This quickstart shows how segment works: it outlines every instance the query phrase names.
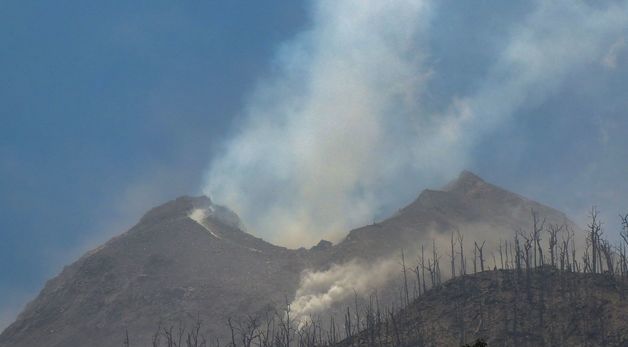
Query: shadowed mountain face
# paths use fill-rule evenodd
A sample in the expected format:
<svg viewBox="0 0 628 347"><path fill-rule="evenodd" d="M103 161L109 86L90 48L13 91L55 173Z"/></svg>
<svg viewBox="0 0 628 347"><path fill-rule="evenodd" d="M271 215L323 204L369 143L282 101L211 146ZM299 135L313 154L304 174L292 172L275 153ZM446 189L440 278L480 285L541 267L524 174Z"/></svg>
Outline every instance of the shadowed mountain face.
<svg viewBox="0 0 628 347"><path fill-rule="evenodd" d="M413 247L433 237L448 237L452 231L459 230L465 234L465 241L500 237L509 240L516 228L529 229L531 225L530 211L534 209L550 223L567 223L575 227L562 213L489 184L469 172L463 172L459 178L440 191L426 190L414 202L383 222L353 230L340 244L334 245L324 241L310 250L292 250L272 245L240 230L238 217L226 208L213 204L208 197L182 197L151 210L133 228L85 255L47 283L39 295L0 336L0 346L120 346L127 328L134 345L148 345L159 323L168 324L181 321L188 324L198 316L203 320L206 335L212 339L226 336L226 318L261 314L294 298L302 271L309 268L321 269L358 258L369 261L390 255L402 248Z"/></svg>

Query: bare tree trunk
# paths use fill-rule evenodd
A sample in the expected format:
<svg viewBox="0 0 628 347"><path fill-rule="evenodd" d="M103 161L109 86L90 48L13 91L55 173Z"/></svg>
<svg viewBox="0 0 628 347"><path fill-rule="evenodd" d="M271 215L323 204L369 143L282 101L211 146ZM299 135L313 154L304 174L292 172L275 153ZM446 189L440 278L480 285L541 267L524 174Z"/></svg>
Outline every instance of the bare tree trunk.
<svg viewBox="0 0 628 347"><path fill-rule="evenodd" d="M588 235L590 243L592 248L591 253L592 251L591 265L593 274L598 272L598 260L599 246L598 246L601 230L601 222L598 221L599 212L596 207L592 207L590 214L591 221L589 225L587 226L589 235Z"/></svg>
<svg viewBox="0 0 628 347"><path fill-rule="evenodd" d="M128 329L125 329L125 336L123 344L124 347L128 347L130 346L130 342L129 338Z"/></svg>
<svg viewBox="0 0 628 347"><path fill-rule="evenodd" d="M450 254L451 260L451 278L455 278L455 256L454 245L455 247L454 239L454 235L452 231L451 236L451 256Z"/></svg>
<svg viewBox="0 0 628 347"><path fill-rule="evenodd" d="M549 237L549 243L550 259L551 265L552 267L556 267L555 259L556 253L555 251L557 243L557 237L558 233L562 230L563 226L554 225L550 225L548 229Z"/></svg>
<svg viewBox="0 0 628 347"><path fill-rule="evenodd" d="M477 246L479 245L475 242L474 241L475 249L478 253L480 258L480 268L483 273L484 269L484 263L483 252L483 248L485 244L485 241L483 241L481 246ZM475 268L475 265L474 263L474 267ZM474 271L476 270L474 269ZM475 252L474 253L475 255Z"/></svg>
<svg viewBox="0 0 628 347"><path fill-rule="evenodd" d="M500 238L499 243L499 251L501 267L502 271L504 268L504 261L502 247L502 241Z"/></svg>
<svg viewBox="0 0 628 347"><path fill-rule="evenodd" d="M421 248L421 276L423 279L423 291L424 293L427 291L425 277L425 268L424 251L424 247L422 243Z"/></svg>
<svg viewBox="0 0 628 347"><path fill-rule="evenodd" d="M474 249L473 251L474 255L473 270L474 274L477 273L477 242L476 244L474 240Z"/></svg>
<svg viewBox="0 0 628 347"><path fill-rule="evenodd" d="M460 274L465 276L466 272L466 265L464 256L463 239L463 235L461 234L459 228L457 231L457 237L460 248Z"/></svg>
<svg viewBox="0 0 628 347"><path fill-rule="evenodd" d="M405 299L406 301L405 306L409 305L409 293L408 288L407 273L405 263L405 255L403 249L401 249L401 250L402 270L404 282Z"/></svg>

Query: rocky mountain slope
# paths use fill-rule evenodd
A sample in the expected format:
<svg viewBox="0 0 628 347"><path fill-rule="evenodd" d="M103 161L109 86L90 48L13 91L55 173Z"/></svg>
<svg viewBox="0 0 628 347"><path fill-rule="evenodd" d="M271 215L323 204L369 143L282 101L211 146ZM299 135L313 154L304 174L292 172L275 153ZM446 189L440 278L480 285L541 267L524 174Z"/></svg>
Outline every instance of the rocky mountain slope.
<svg viewBox="0 0 628 347"><path fill-rule="evenodd" d="M206 335L213 338L229 335L225 321L230 317L260 314L292 300L299 286L302 272L306 269L324 269L358 258L370 261L391 255L401 248L415 247L421 242L460 230L466 234L466 240L494 238L501 233L508 240L517 228L528 229L531 225L530 210L535 210L550 222L572 224L562 213L485 182L472 173L463 172L460 177L442 190L426 190L412 203L387 220L351 231L345 239L337 245L324 242L309 250L292 250L272 245L241 230L237 216L225 208L215 205L206 197L182 197L151 210L133 228L83 256L47 283L39 295L0 336L0 346L115 346L121 343L125 330L129 331L137 345L147 345L159 323L188 322L199 316L203 320Z"/></svg>
<svg viewBox="0 0 628 347"><path fill-rule="evenodd" d="M332 250L330 256L337 261L342 261L357 257L369 257L386 256L403 248L417 247L420 242L433 238L440 239L446 244L452 232L460 231L472 246L472 240L485 241L490 244L496 244L499 238L511 240L517 230L531 230L533 221L530 213L534 211L549 224L566 224L573 230L580 230L576 224L569 220L564 213L486 182L476 175L468 171L463 171L458 178L450 183L441 190L424 190L414 202L402 209L395 215L381 222L359 228L351 231L347 237Z"/></svg>
<svg viewBox="0 0 628 347"><path fill-rule="evenodd" d="M254 314L285 300L285 296L292 296L296 288L303 263L297 252L274 246L245 233L229 224L225 219L209 214L203 218L203 226L189 216L196 211L207 211L212 205L207 197L193 198L184 197L151 210L132 229L90 252L73 264L65 268L60 275L49 281L39 295L0 336L0 346L119 346L126 328L137 343L148 345L159 322L190 321L197 313L205 321L209 336L220 335L227 317L239 315L243 312Z"/></svg>

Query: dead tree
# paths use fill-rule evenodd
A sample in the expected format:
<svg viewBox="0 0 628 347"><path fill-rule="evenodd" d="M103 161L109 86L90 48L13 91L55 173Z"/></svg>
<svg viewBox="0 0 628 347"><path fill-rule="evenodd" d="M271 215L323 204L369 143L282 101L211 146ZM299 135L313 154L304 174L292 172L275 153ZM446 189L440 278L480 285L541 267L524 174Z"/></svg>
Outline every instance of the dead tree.
<svg viewBox="0 0 628 347"><path fill-rule="evenodd" d="M587 228L588 236L587 236L591 246L591 271L594 273L601 272L601 264L598 263L599 253L599 243L602 231L601 230L602 224L599 220L599 212L596 207L592 207L590 214L591 221Z"/></svg>
<svg viewBox="0 0 628 347"><path fill-rule="evenodd" d="M431 288L434 288L436 285L435 266L435 264L433 264L431 259L428 259L428 264L427 269L430 275L431 284Z"/></svg>
<svg viewBox="0 0 628 347"><path fill-rule="evenodd" d="M551 265L552 267L556 267L555 256L556 258L556 247L558 240L558 235L564 227L562 225L560 226L556 224L550 224L547 230L549 234L549 243L550 259Z"/></svg>
<svg viewBox="0 0 628 347"><path fill-rule="evenodd" d="M561 245L559 245L560 261L560 270L563 271L568 270L566 271L571 271L571 266L569 258L570 233L567 227L565 227L565 232L561 236Z"/></svg>
<svg viewBox="0 0 628 347"><path fill-rule="evenodd" d="M622 221L622 230L620 233L620 235L626 245L628 245L628 214L625 215L620 217Z"/></svg>
<svg viewBox="0 0 628 347"><path fill-rule="evenodd" d="M619 255L618 266L618 270L620 277L625 277L628 272L628 264L626 252L626 246L624 243L620 243L617 247L618 257Z"/></svg>
<svg viewBox="0 0 628 347"><path fill-rule="evenodd" d="M351 307L347 306L347 311L345 317L345 338L347 339L351 339L353 335L351 317L350 308Z"/></svg>
<svg viewBox="0 0 628 347"><path fill-rule="evenodd" d="M576 255L575 238L575 231L571 229L571 250L572 258L571 256L572 266L572 271L575 272L580 272L580 267L577 261Z"/></svg>
<svg viewBox="0 0 628 347"><path fill-rule="evenodd" d="M243 347L251 347L253 341L257 339L259 335L259 318L249 315L244 323L240 321L238 328L239 333L242 344Z"/></svg>
<svg viewBox="0 0 628 347"><path fill-rule="evenodd" d="M190 330L187 335L186 342L186 347L200 347L206 345L206 340L204 336L200 333L202 322L200 318L200 314L198 314L194 324Z"/></svg>
<svg viewBox="0 0 628 347"><path fill-rule="evenodd" d="M403 249L401 249L401 261L403 278L404 282L405 300L405 305L409 305L409 294L407 276L407 272L405 262L405 255Z"/></svg>
<svg viewBox="0 0 628 347"><path fill-rule="evenodd" d="M233 324L231 317L230 316L227 320L228 325L230 330L231 336L231 346L234 347L236 346L236 340L235 336L236 330L235 332L235 327Z"/></svg>
<svg viewBox="0 0 628 347"><path fill-rule="evenodd" d="M418 292L418 296L422 295L421 294L421 288L420 267L418 264L413 268L411 268L411 271L415 274L416 278L416 283L417 281L416 287Z"/></svg>
<svg viewBox="0 0 628 347"><path fill-rule="evenodd" d="M607 272L610 276L614 276L614 265L613 252L611 244L606 240L602 239L599 243L600 253L605 261L606 262Z"/></svg>
<svg viewBox="0 0 628 347"><path fill-rule="evenodd" d="M523 255L526 268L526 272L528 272L531 267L530 254L530 248L532 248L533 238L524 236L524 251Z"/></svg>
<svg viewBox="0 0 628 347"><path fill-rule="evenodd" d="M491 254L493 261L493 270L495 271L497 270L497 266L495 265L497 265L495 255L495 253L491 253Z"/></svg>
<svg viewBox="0 0 628 347"><path fill-rule="evenodd" d="M627 258L628 258L627 254L628 246L628 214L620 216L622 223L622 229L620 233L620 236L623 241L619 246L620 250L620 259L622 276L628 275L628 263Z"/></svg>
<svg viewBox="0 0 628 347"><path fill-rule="evenodd" d="M423 291L424 293L427 291L425 277L425 264L424 251L424 247L422 243L421 248L421 276L423 279Z"/></svg>
<svg viewBox="0 0 628 347"><path fill-rule="evenodd" d="M545 220L540 221L537 211L532 210L533 224L532 238L534 245L534 266L536 269L538 265L543 265L543 255L541 243L541 234L544 228ZM537 248L538 250L538 254L539 260L537 264Z"/></svg>
<svg viewBox="0 0 628 347"><path fill-rule="evenodd" d="M592 272L591 260L589 250L591 247L590 241L589 243L588 239L587 241L582 259L584 268L584 272L587 272L592 273L593 271Z"/></svg>
<svg viewBox="0 0 628 347"><path fill-rule="evenodd" d="M278 333L277 339L282 345L286 347L290 347L291 341L292 343L293 324L291 316L291 307L287 298L286 299L286 305L284 310L281 314L277 313L276 316L279 321L279 327L280 331Z"/></svg>
<svg viewBox="0 0 628 347"><path fill-rule="evenodd" d="M505 239L503 248L504 250L504 259L505 257L504 265L503 269L510 269L509 260L509 244L507 239L506 241Z"/></svg>
<svg viewBox="0 0 628 347"><path fill-rule="evenodd" d="M435 241L433 240L432 258L427 260L427 266L425 266L423 250L423 246L421 247L422 251L421 258L421 266L423 270L427 270L429 272L431 281L432 288L436 287L440 282L440 275L439 258L436 247ZM423 282L425 286L425 276L423 271ZM427 290L424 286L424 292Z"/></svg>
<svg viewBox="0 0 628 347"><path fill-rule="evenodd" d="M519 230L515 235L515 261L516 269L519 276L521 274L522 266L522 255L519 238Z"/></svg>
<svg viewBox="0 0 628 347"><path fill-rule="evenodd" d="M525 241L523 247L524 249L523 256L526 267L526 290L528 301L532 300L531 299L530 282L530 272L531 262L530 257L531 255L529 250L533 247L534 237L533 235L529 235L529 237L524 234L521 234Z"/></svg>
<svg viewBox="0 0 628 347"><path fill-rule="evenodd" d="M502 271L504 268L504 262L502 246L502 241L500 238L499 243L499 251L501 267Z"/></svg>
<svg viewBox="0 0 628 347"><path fill-rule="evenodd" d="M454 239L454 235L452 231L451 236L451 243L450 241L451 247L451 255L450 253L451 261L451 278L455 278L455 253L454 248L455 244Z"/></svg>
<svg viewBox="0 0 628 347"><path fill-rule="evenodd" d="M458 243L460 247L460 274L462 275L466 275L466 265L464 256L463 239L463 235L461 234L459 229L457 229L457 237Z"/></svg>
<svg viewBox="0 0 628 347"><path fill-rule="evenodd" d="M473 253L474 257L473 266L473 270L474 274L477 273L477 243L474 242L474 246Z"/></svg>
<svg viewBox="0 0 628 347"><path fill-rule="evenodd" d="M480 263L480 268L483 273L484 269L484 263L483 252L483 248L485 245L485 241L483 241L481 245L482 246L478 246L477 242L474 242L475 248L476 251L477 249L477 254L479 255ZM474 267L475 268L475 264ZM473 270L475 271L475 269Z"/></svg>
<svg viewBox="0 0 628 347"><path fill-rule="evenodd" d="M393 329L395 336L394 334L396 341L396 346L402 346L402 344L400 334L398 327L397 322L395 318L394 309L389 312L391 322L392 322Z"/></svg>
<svg viewBox="0 0 628 347"><path fill-rule="evenodd" d="M128 347L130 346L130 342L129 338L128 329L125 329L125 336L123 344L124 347Z"/></svg>
<svg viewBox="0 0 628 347"><path fill-rule="evenodd" d="M355 316L356 318L355 323L356 329L355 334L358 334L361 329L361 320L358 302L358 297L359 299L358 293L354 288L353 290L354 294L354 298ZM401 302L403 305L403 300Z"/></svg>
<svg viewBox="0 0 628 347"><path fill-rule="evenodd" d="M441 284L441 280L440 261L439 263L440 257L438 256L438 252L436 246L435 240L432 240L433 246L433 253L434 271L436 283L439 285Z"/></svg>
<svg viewBox="0 0 628 347"><path fill-rule="evenodd" d="M153 334L152 339L152 345L153 347L157 347L160 346L161 342L161 323L159 323L156 332Z"/></svg>

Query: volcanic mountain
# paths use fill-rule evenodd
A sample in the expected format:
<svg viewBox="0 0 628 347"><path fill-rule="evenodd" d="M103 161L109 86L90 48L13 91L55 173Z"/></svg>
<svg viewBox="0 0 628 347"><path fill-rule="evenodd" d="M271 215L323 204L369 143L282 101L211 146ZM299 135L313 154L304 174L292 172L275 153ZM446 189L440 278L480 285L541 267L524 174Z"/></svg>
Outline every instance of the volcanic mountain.
<svg viewBox="0 0 628 347"><path fill-rule="evenodd" d="M154 330L160 325L189 321L199 318L203 321L206 335L213 339L228 335L227 318L248 315L263 315L273 308L293 300L299 287L303 271L307 269L323 269L359 258L369 262L388 256L403 248L414 247L433 238L447 237L454 231L461 231L467 240L495 239L497 235L509 240L516 229L528 230L531 226L530 211L535 211L549 223L564 223L577 228L563 213L490 184L466 170L454 181L441 190L426 190L412 203L384 221L350 231L347 237L336 245L323 241L311 249L292 250L273 245L242 230L237 215L226 208L215 204L207 197L182 197L150 210L129 230L87 253L48 282L40 293L0 336L0 346L90 346L99 347L120 345L127 330L134 345L150 345Z"/></svg>

